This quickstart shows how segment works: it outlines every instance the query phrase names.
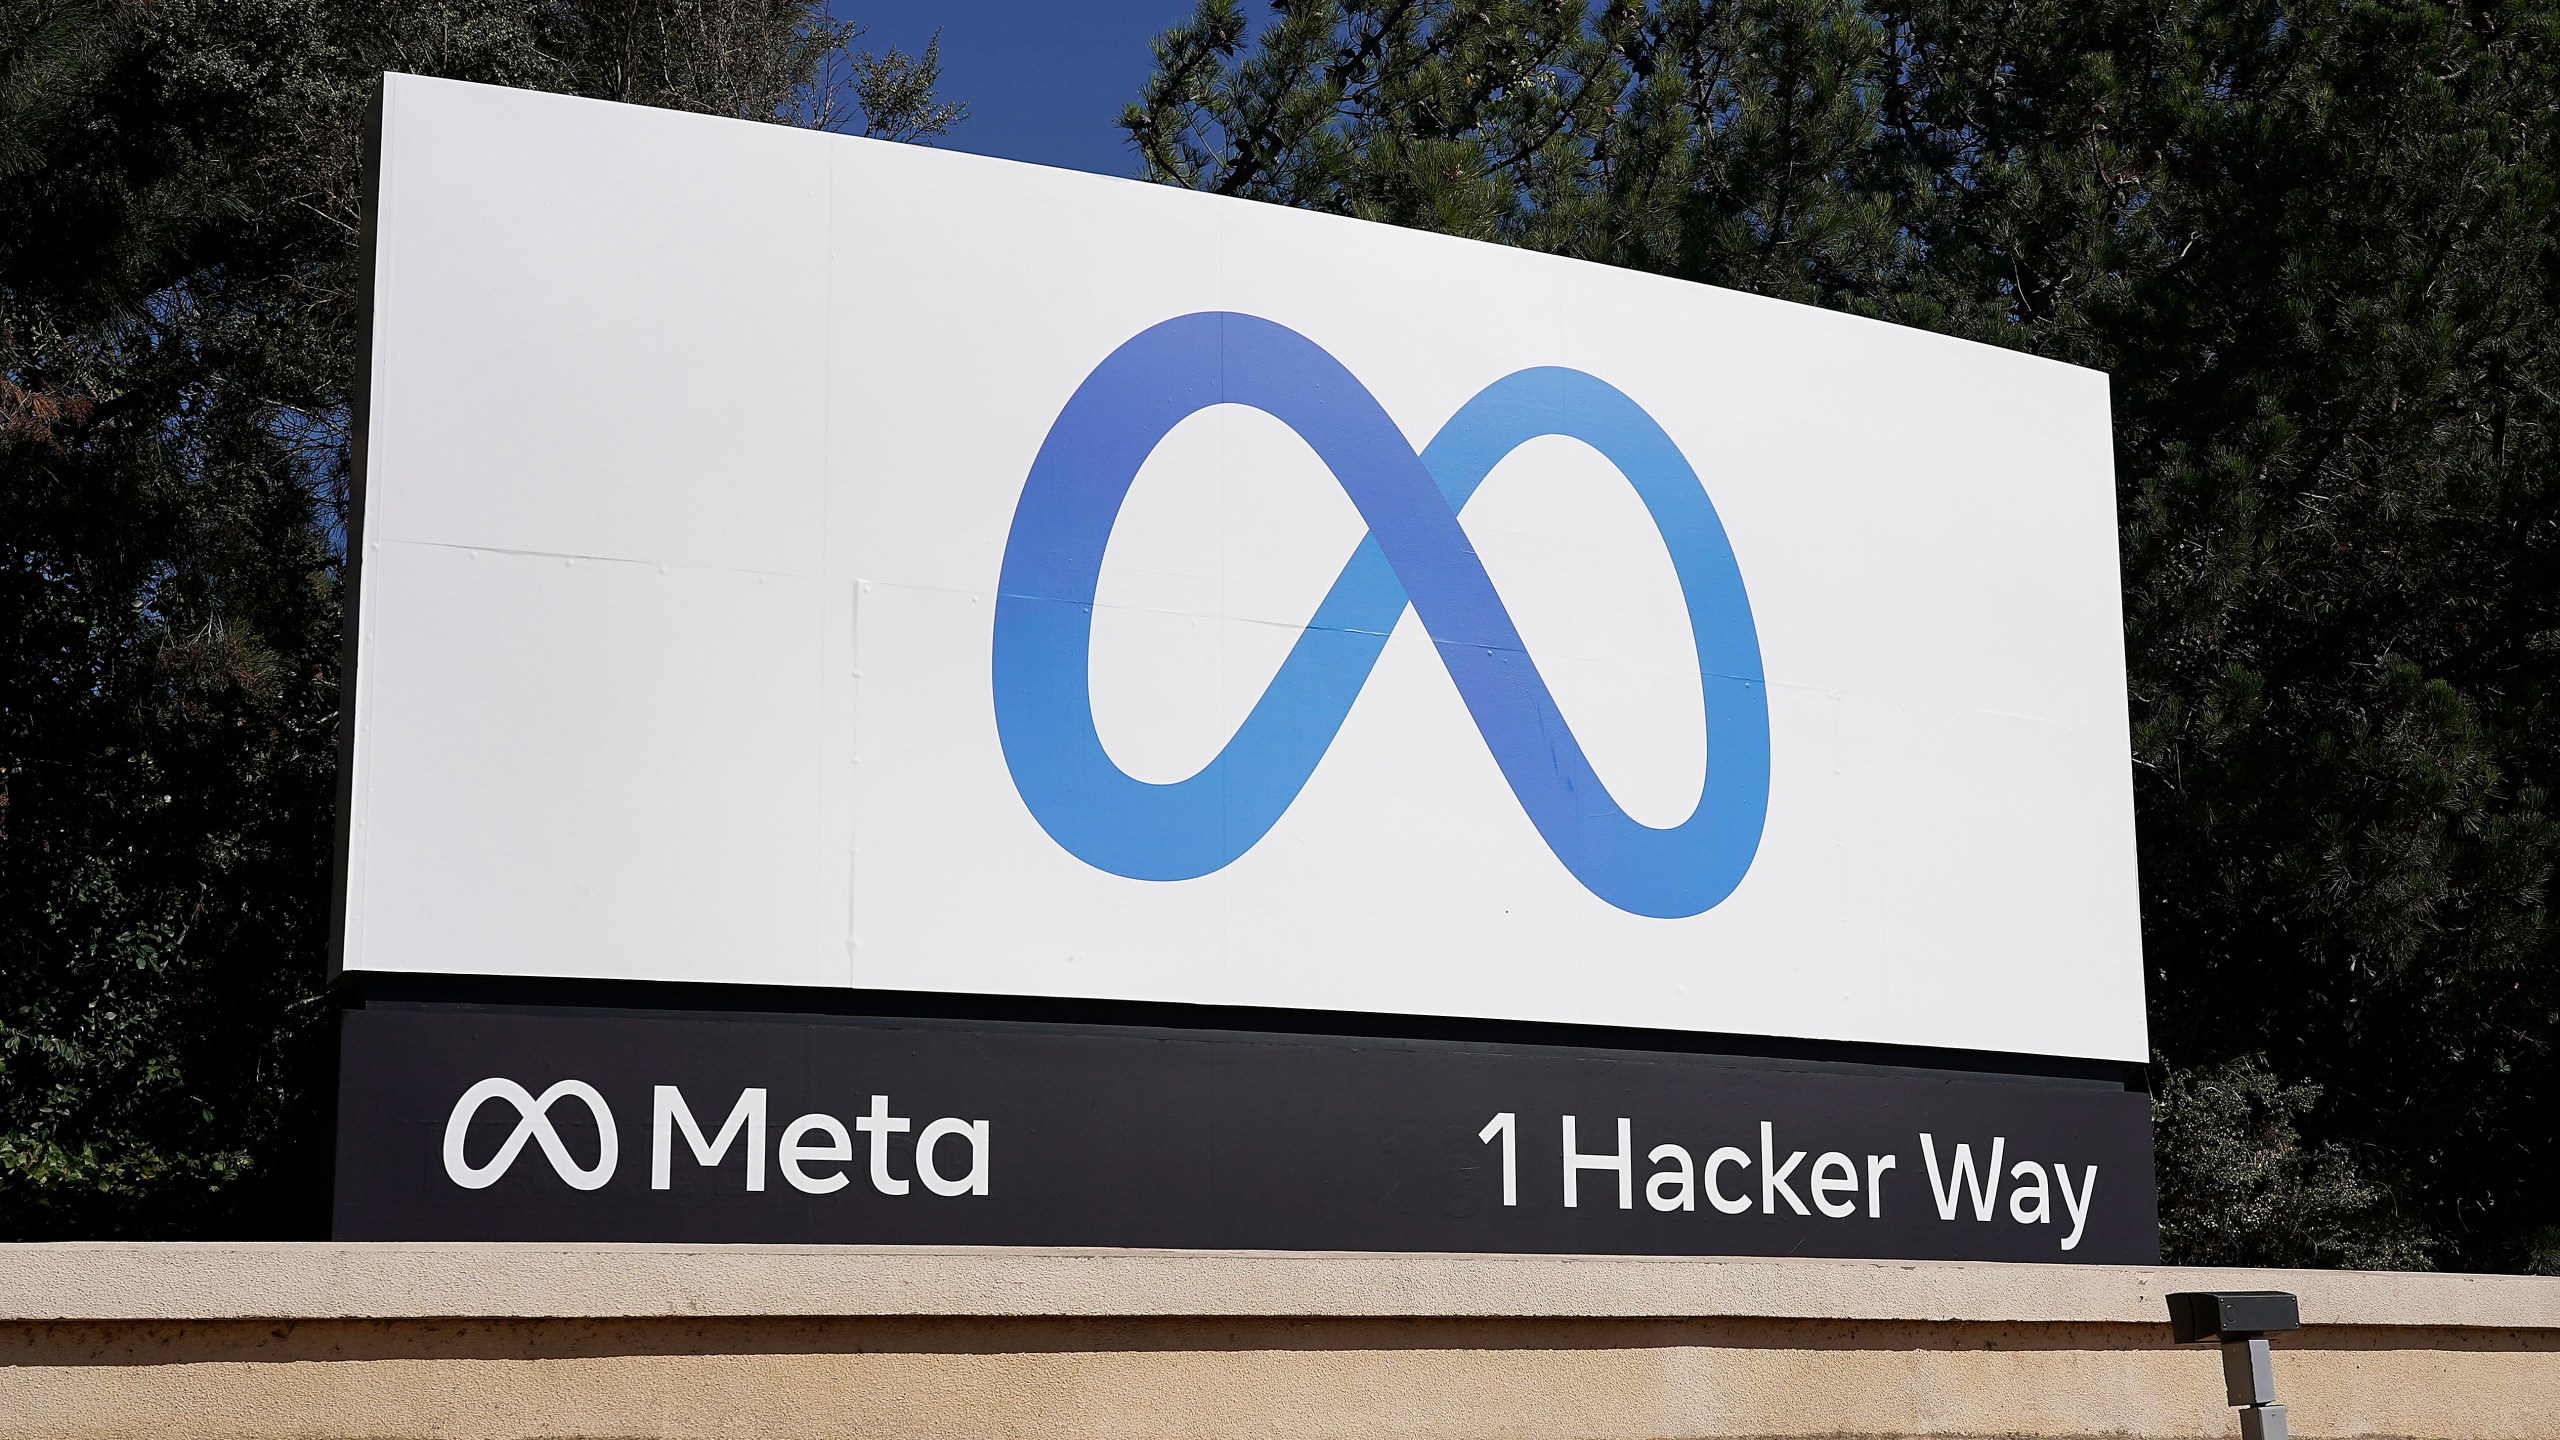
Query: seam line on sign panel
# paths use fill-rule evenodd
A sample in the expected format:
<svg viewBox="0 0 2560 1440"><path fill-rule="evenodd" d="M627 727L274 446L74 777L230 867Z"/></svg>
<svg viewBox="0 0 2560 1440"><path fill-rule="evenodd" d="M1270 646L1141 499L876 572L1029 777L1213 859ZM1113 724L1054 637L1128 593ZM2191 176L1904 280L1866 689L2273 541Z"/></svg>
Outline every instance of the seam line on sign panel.
<svg viewBox="0 0 2560 1440"><path fill-rule="evenodd" d="M1964 713L1996 719L2019 720L2044 725L2069 728L2070 722L2031 713L1975 707L1964 707Z"/></svg>
<svg viewBox="0 0 2560 1440"><path fill-rule="evenodd" d="M1255 616L1172 608L1164 606L1066 599L1029 590L996 590L997 598L1075 605L1098 614L1106 612L1226 621L1297 631L1317 631L1321 633L1382 636L1393 632L1373 627L1317 623L1319 616L1313 613L1305 620L1268 619ZM895 588L935 593L979 593L950 587L939 587L895 582L865 582L891 584Z"/></svg>
<svg viewBox="0 0 2560 1440"><path fill-rule="evenodd" d="M392 540L379 543L408 547L450 550L518 558L624 565L666 571L681 570L748 575L776 578L803 578L797 572L738 566L640 559L618 556L525 549L494 545L422 540Z"/></svg>
<svg viewBox="0 0 2560 1440"><path fill-rule="evenodd" d="M853 583L861 589L876 589L924 594L958 596L974 599L981 598L992 593L983 587L960 585L929 585L906 581L889 580L867 577L856 577Z"/></svg>

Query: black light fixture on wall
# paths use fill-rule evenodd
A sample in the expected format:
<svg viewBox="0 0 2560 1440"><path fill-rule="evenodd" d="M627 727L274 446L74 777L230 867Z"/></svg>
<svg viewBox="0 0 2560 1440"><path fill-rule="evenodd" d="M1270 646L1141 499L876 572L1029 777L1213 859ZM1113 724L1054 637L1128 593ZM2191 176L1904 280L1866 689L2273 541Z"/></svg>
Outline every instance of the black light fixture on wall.
<svg viewBox="0 0 2560 1440"><path fill-rule="evenodd" d="M2243 1440L2287 1440L2288 1430L2284 1407L2275 1400L2268 1334L2300 1329L2299 1308L2295 1295L2274 1291L2237 1291L2233 1292L2180 1292L2167 1296L2175 1343L2183 1344L2216 1341L2221 1344L2228 1399L2239 1411Z"/></svg>

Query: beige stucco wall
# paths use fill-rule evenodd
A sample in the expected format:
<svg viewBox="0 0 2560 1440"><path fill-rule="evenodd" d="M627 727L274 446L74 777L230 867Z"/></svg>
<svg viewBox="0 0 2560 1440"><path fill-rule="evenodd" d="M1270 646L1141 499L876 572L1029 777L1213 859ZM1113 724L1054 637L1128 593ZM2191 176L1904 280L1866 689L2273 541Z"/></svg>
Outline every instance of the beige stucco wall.
<svg viewBox="0 0 2560 1440"><path fill-rule="evenodd" d="M2517 1278L1801 1261L826 1248L308 1245L304 1246L0 1246L0 1435L1661 1436L2234 1436L2211 1348L2170 1346L2161 1295L2184 1288L2283 1288L2301 1294L2307 1330L2278 1342L2277 1382L2298 1436L2560 1436L2560 1281Z"/></svg>

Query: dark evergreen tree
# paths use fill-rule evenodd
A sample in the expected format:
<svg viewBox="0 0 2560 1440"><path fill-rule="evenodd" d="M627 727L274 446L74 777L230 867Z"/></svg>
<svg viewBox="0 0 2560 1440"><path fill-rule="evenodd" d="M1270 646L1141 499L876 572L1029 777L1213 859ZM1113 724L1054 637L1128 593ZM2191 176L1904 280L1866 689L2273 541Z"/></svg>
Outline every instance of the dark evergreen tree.
<svg viewBox="0 0 2560 1440"><path fill-rule="evenodd" d="M338 575L356 325L361 119L382 70L410 71L733 115L926 138L960 118L933 98L935 55L856 55L820 0L434 0L412 5L326 0L0 0L0 987L0 1237L319 1233L328 1011L323 999L340 657Z"/></svg>
<svg viewBox="0 0 2560 1440"><path fill-rule="evenodd" d="M2560 402L2560 14L2546 4L2239 0L1872 0L1281 0L1251 38L1234 0L1212 0L1157 44L1158 70L1124 120L1146 173L1171 183L1512 243L1847 310L2105 369L2113 380L2147 954L2159 1073L2166 1238L2176 1259L2560 1269L2560 1161L2548 1115L2560 1096L2560 985L2545 902L2560 842L2545 808L2560 774L2560 519L2552 505Z"/></svg>

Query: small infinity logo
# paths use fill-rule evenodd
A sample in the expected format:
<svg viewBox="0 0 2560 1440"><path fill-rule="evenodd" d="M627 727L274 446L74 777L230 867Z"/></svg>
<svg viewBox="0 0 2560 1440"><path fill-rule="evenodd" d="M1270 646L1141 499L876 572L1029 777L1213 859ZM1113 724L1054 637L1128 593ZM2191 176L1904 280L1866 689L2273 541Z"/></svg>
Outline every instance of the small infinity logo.
<svg viewBox="0 0 2560 1440"><path fill-rule="evenodd" d="M507 1172L529 1139L535 1139L558 1176L573 1188L584 1191L599 1189L612 1177L618 1158L618 1136L612 1115L596 1088L580 1080L562 1080L535 1098L522 1084L495 1076L476 1083L463 1094L449 1117L443 1139L443 1161L449 1177L458 1185L475 1191L492 1185ZM597 1162L591 1169L577 1166L547 1115L551 1106L565 1095L582 1101L596 1120L600 1144ZM468 1127L483 1105L502 1098L519 1112L519 1122L486 1166L472 1167L464 1156Z"/></svg>
<svg viewBox="0 0 2560 1440"><path fill-rule="evenodd" d="M1236 313L1198 313L1165 321L1124 342L1081 383L1045 437L1018 502L1003 561L993 632L992 679L1001 746L1019 793L1045 831L1088 864L1131 878L1179 881L1212 873L1242 856L1281 818L1331 744L1405 606L1412 605L1506 780L1552 852L1592 894L1633 914L1670 918L1699 914L1728 897L1751 865L1765 822L1770 767L1765 681L1749 600L1723 527L1699 479L1663 429L1628 396L1589 374L1562 368L1525 369L1486 386L1445 424L1419 456L1365 386L1314 341L1268 320ZM1092 614L1104 551L1129 487L1152 450L1186 417L1222 402L1259 409L1292 428L1330 469L1369 529L1239 730L1205 768L1178 783L1139 782L1108 758L1093 723L1089 677ZM1708 760L1700 797L1686 821L1661 829L1633 820L1597 778L1458 522L1458 513L1492 469L1521 444L1551 434L1584 441L1612 462L1639 495L1666 546L1683 594L1702 682Z"/></svg>

